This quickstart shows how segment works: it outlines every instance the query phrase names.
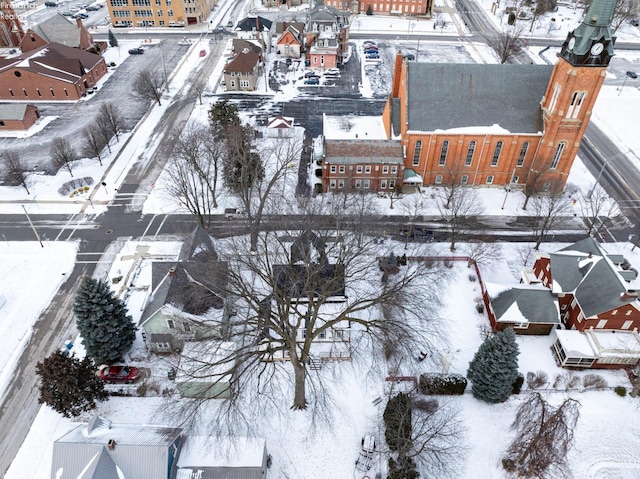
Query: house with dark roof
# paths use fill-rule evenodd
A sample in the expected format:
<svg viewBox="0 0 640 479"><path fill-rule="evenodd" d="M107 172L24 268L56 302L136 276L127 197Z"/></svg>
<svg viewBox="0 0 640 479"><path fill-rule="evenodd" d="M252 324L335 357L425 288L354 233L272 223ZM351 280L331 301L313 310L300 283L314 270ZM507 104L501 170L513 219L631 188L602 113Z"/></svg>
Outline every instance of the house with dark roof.
<svg viewBox="0 0 640 479"><path fill-rule="evenodd" d="M615 3L609 0L594 0L580 25L567 35L555 65L487 64L444 64L409 61L398 54L395 61L391 90L382 117L388 139L400 140L403 146L405 167L414 171L424 185L451 184L519 187L525 184L538 191L563 188L579 148L612 55L614 42L610 25Z"/></svg>
<svg viewBox="0 0 640 479"><path fill-rule="evenodd" d="M58 43L69 47L78 48L82 50L89 50L94 53L98 53L107 47L105 42L96 43L91 35L82 23L82 19L78 18L73 23L60 13L56 13L55 15L41 22L27 30L20 44L22 51L25 52L36 49L51 43Z"/></svg>
<svg viewBox="0 0 640 479"><path fill-rule="evenodd" d="M305 39L306 61L311 68L322 69L336 67L343 63L348 53L349 29L349 13L324 5L321 1L308 13L304 33Z"/></svg>
<svg viewBox="0 0 640 479"><path fill-rule="evenodd" d="M597 241L590 237L553 253L538 253L533 269L533 275L558 298L562 323L568 329L580 331L599 330L639 331L640 327L640 305L637 289L640 285L636 282L637 273L621 255L609 255Z"/></svg>
<svg viewBox="0 0 640 479"><path fill-rule="evenodd" d="M271 52L272 38L272 21L260 16L248 16L238 22L234 29L235 37L250 40L259 40L264 46L266 54Z"/></svg>
<svg viewBox="0 0 640 479"><path fill-rule="evenodd" d="M101 56L54 42L10 58L0 59L0 100L43 101L63 101L76 100L86 95L86 91L94 86L107 72L107 65Z"/></svg>
<svg viewBox="0 0 640 479"><path fill-rule="evenodd" d="M560 324L558 301L549 289L540 285L529 285L521 284L507 285L487 283L484 295L486 295L485 302L490 323L494 331L501 331L507 328L513 328L517 334L538 335L547 335Z"/></svg>
<svg viewBox="0 0 640 479"><path fill-rule="evenodd" d="M227 91L255 91L259 79L263 72L263 65L260 54L251 51L247 48L240 52L235 54L233 60L226 64L223 70L224 78Z"/></svg>
<svg viewBox="0 0 640 479"><path fill-rule="evenodd" d="M40 117L40 112L36 106L23 103L6 103L4 104L0 104L0 131L23 130L28 130Z"/></svg>
<svg viewBox="0 0 640 479"><path fill-rule="evenodd" d="M55 441L53 447L51 479L106 478L170 479L175 472L175 466L182 439L182 429L173 427L130 424L115 424L96 415L89 423L78 426Z"/></svg>

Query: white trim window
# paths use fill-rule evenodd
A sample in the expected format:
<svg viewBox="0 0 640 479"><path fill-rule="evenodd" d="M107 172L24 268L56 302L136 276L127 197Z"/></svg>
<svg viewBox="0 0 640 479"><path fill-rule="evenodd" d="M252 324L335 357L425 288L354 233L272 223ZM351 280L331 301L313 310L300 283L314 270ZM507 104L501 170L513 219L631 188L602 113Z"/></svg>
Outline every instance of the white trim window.
<svg viewBox="0 0 640 479"><path fill-rule="evenodd" d="M557 147L551 164L550 169L556 169L559 163L561 156L566 145L566 143L564 142L560 142Z"/></svg>
<svg viewBox="0 0 640 479"><path fill-rule="evenodd" d="M572 96L570 105L567 111L566 118L573 119L577 118L578 116L583 102L586 97L586 91L575 91Z"/></svg>
<svg viewBox="0 0 640 479"><path fill-rule="evenodd" d="M413 166L418 166L420 163L420 159L422 147L422 142L423 141L419 140L415 143L413 159Z"/></svg>

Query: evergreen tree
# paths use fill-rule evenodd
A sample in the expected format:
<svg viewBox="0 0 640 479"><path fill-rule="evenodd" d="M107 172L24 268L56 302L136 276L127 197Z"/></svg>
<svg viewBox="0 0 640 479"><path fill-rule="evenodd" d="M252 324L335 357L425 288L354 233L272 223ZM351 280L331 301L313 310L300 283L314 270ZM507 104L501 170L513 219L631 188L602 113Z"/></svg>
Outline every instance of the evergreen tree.
<svg viewBox="0 0 640 479"><path fill-rule="evenodd" d="M61 351L57 351L36 365L36 371L41 380L38 403L46 404L65 417L75 417L96 407L96 401L103 401L107 399L108 395L104 388L104 382L97 376L94 364L88 356L80 360Z"/></svg>
<svg viewBox="0 0 640 479"><path fill-rule="evenodd" d="M472 392L475 398L491 403L497 403L506 401L512 392L514 383L518 376L518 365L517 358L519 351L515 338L515 334L512 328L508 328L485 340L476 353L468 369L467 376L472 383Z"/></svg>
<svg viewBox="0 0 640 479"><path fill-rule="evenodd" d="M107 282L86 277L79 289L75 299L73 307L78 329L81 335L88 356L92 357L97 364L110 363L121 359L130 348L134 341L136 328L123 302L114 296Z"/></svg>
<svg viewBox="0 0 640 479"><path fill-rule="evenodd" d="M389 400L383 414L383 420L385 424L385 438L389 448L393 451L398 451L402 454L406 454L411 445L412 437L412 421L411 398L406 394L400 393Z"/></svg>
<svg viewBox="0 0 640 479"><path fill-rule="evenodd" d="M118 46L118 42L117 39L111 30L109 30L108 33L108 41L110 46L112 47L116 47Z"/></svg>

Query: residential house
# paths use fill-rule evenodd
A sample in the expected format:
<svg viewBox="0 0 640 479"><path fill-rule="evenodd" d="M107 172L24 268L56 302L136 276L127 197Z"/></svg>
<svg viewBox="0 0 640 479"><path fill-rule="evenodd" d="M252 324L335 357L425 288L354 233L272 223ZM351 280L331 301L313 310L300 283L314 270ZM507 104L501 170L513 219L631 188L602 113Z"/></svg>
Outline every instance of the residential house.
<svg viewBox="0 0 640 479"><path fill-rule="evenodd" d="M78 426L55 441L53 447L51 479L106 478L171 479L182 440L182 429L173 427L132 424L115 424L96 415L89 423Z"/></svg>
<svg viewBox="0 0 640 479"><path fill-rule="evenodd" d="M196 256L193 260L176 263L172 262L157 261L152 263L152 289L151 296L141 318L140 326L143 331L143 337L149 350L158 353L182 352L187 341L197 341L220 337L222 325L226 316L225 305L227 276L228 274L227 263L203 259Z"/></svg>
<svg viewBox="0 0 640 479"><path fill-rule="evenodd" d="M216 0L156 0L153 4L148 0L112 0L107 2L111 23L116 27L182 27L189 25L201 24L207 22L207 17L216 4Z"/></svg>
<svg viewBox="0 0 640 479"><path fill-rule="evenodd" d="M388 138L401 140L406 153L405 167L413 169L426 185L455 182L468 185L483 185L501 187L528 184L537 191L563 187L579 148L614 50L614 39L610 25L615 3L608 0L595 0L591 4L581 25L571 32L562 46L555 65L422 63L405 59L397 54L390 95L382 115Z"/></svg>
<svg viewBox="0 0 640 479"><path fill-rule="evenodd" d="M40 117L40 112L36 106L24 103L14 103L12 104L0 104L0 132L7 130L28 130Z"/></svg>
<svg viewBox="0 0 640 479"><path fill-rule="evenodd" d="M404 173L403 151L401 142L397 140L329 140L325 139L322 172L322 180L323 192L341 192L358 190L373 192L396 192L402 188Z"/></svg>
<svg viewBox="0 0 640 479"><path fill-rule="evenodd" d="M185 442L178 459L176 479L217 479L226 478L249 479L266 479L270 462L265 438L255 438L239 437L230 439L201 436L187 436Z"/></svg>
<svg viewBox="0 0 640 479"><path fill-rule="evenodd" d="M637 273L621 255L610 255L593 238L589 237L554 253L538 253L533 269L533 275L558 298L562 322L566 328L583 332L591 329L598 330L640 330L640 303L637 292L640 287L637 277Z"/></svg>
<svg viewBox="0 0 640 479"><path fill-rule="evenodd" d="M44 46L50 43L58 43L66 46L98 53L106 48L106 42L102 42L96 43L92 36L84 26L80 18L75 19L75 23L70 21L60 13L56 13L55 15L41 22L27 30L20 44L22 51L27 52Z"/></svg>
<svg viewBox="0 0 640 479"><path fill-rule="evenodd" d="M562 367L599 369L630 368L637 366L640 362L640 336L637 331L624 331L614 330L606 331L589 329L583 332L568 330L553 330L553 336L552 353L557 364Z"/></svg>
<svg viewBox="0 0 640 479"><path fill-rule="evenodd" d="M304 5L310 2L307 0L261 0L262 5L266 7L279 7L285 6L288 8Z"/></svg>
<svg viewBox="0 0 640 479"><path fill-rule="evenodd" d="M5 1L0 4L0 48L5 47L18 47L24 35L23 29L18 16L13 9L11 1Z"/></svg>
<svg viewBox="0 0 640 479"><path fill-rule="evenodd" d="M487 283L483 294L483 298L491 326L494 331L501 331L507 328L513 328L517 334L536 335L547 335L560 324L558 301L549 289L541 285L508 285Z"/></svg>
<svg viewBox="0 0 640 479"><path fill-rule="evenodd" d="M357 0L357 13L367 13L385 15L407 15L414 16L431 15L434 0ZM336 3L347 3L347 0L325 0L326 3L335 6Z"/></svg>
<svg viewBox="0 0 640 479"><path fill-rule="evenodd" d="M0 100L57 101L76 100L86 95L86 91L94 86L107 72L107 65L101 56L54 42L9 58L0 59Z"/></svg>
<svg viewBox="0 0 640 479"><path fill-rule="evenodd" d="M233 364L227 359L234 356L235 344L231 342L224 342L217 340L209 340L210 341L190 342L186 343L181 354L175 381L177 389L181 397L204 399L221 399L231 397L232 392Z"/></svg>
<svg viewBox="0 0 640 479"><path fill-rule="evenodd" d="M272 35L271 31L272 27L272 21L259 16L249 16L239 21L236 25L234 30L236 37L249 40L259 40L264 47L266 53L270 53L272 44Z"/></svg>
<svg viewBox="0 0 640 479"><path fill-rule="evenodd" d="M263 73L263 64L261 60L261 55L246 49L234 55L233 60L226 64L223 70L224 78L227 91L255 91L258 81Z"/></svg>
<svg viewBox="0 0 640 479"><path fill-rule="evenodd" d="M306 62L311 68L324 69L338 66L343 63L348 53L349 29L349 14L327 6L320 2L309 12L305 27L305 40Z"/></svg>
<svg viewBox="0 0 640 479"><path fill-rule="evenodd" d="M267 132L267 137L286 138L291 137L294 126L294 119L291 117L277 116L269 119L266 126Z"/></svg>
<svg viewBox="0 0 640 479"><path fill-rule="evenodd" d="M301 31L295 27L290 25L278 38L276 44L277 53L287 58L293 58L297 59L301 58L304 45L304 40Z"/></svg>

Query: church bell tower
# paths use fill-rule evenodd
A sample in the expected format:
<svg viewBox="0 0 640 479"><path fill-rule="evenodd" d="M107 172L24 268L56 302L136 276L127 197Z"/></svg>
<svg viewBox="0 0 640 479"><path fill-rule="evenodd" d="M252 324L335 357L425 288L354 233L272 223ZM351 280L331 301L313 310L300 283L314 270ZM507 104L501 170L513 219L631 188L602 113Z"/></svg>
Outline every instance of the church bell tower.
<svg viewBox="0 0 640 479"><path fill-rule="evenodd" d="M604 80L607 67L614 53L615 37L612 36L610 25L616 0L593 0L581 24L573 31L569 33L563 44L541 104L543 117L543 138L532 168L537 170L545 169L564 185L592 113L595 102Z"/></svg>

